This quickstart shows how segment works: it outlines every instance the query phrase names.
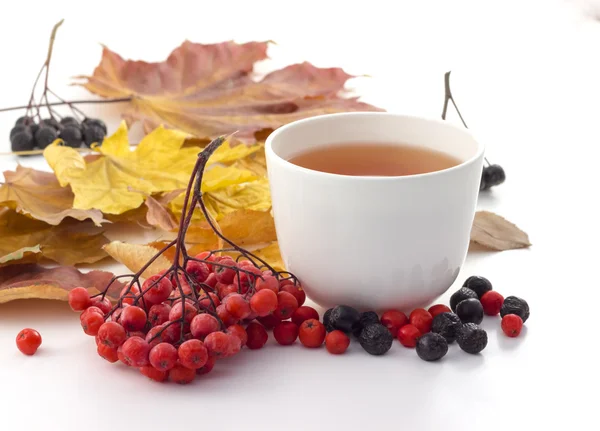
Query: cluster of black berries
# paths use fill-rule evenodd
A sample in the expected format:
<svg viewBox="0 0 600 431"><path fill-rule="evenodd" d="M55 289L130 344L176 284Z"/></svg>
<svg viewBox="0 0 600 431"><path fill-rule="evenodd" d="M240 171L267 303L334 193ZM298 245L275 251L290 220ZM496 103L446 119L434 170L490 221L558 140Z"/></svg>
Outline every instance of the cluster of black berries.
<svg viewBox="0 0 600 431"><path fill-rule="evenodd" d="M501 184L505 181L506 177L505 173L503 169L500 165L495 164L484 167L482 174L480 185L480 191L487 190L494 186L497 186Z"/></svg>
<svg viewBox="0 0 600 431"><path fill-rule="evenodd" d="M32 117L25 116L19 118L10 132L10 138L12 151L28 151L37 148L43 149L59 138L63 140L64 144L70 147L79 148L84 142L88 147L95 143L101 143L107 133L107 129L105 124L102 120L90 118L84 119L81 123L76 119L72 117L64 117L59 122L53 118L43 119L37 124Z"/></svg>

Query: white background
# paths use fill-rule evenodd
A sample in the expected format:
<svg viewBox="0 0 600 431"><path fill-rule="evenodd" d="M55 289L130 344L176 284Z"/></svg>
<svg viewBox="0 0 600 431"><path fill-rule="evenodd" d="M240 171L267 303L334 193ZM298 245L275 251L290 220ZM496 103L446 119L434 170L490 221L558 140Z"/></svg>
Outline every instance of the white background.
<svg viewBox="0 0 600 431"><path fill-rule="evenodd" d="M82 334L77 315L60 302L22 301L0 305L0 430L260 429L297 430L411 429L415 430L470 429L511 430L544 429L551 425L576 429L597 429L598 341L598 214L596 210L600 135L600 24L579 8L585 1L533 0L471 1L299 1L295 2L171 1L13 2L0 5L0 106L24 105L36 74L44 58L50 29L57 20L66 18L57 39L50 80L52 88L66 98L89 97L82 88L68 86L71 76L91 73L101 56L101 42L127 58L161 61L185 39L197 42L272 40L277 42L260 71L307 59L319 66L341 66L351 73L371 75L348 83L367 101L394 112L439 117L443 100L443 73L452 69L452 87L469 127L486 145L489 159L505 167L507 183L480 198L479 207L499 212L528 232L534 247L528 250L470 254L458 280L443 300L470 274L486 275L502 294L526 297L533 312L520 339L507 339L499 330L499 319L486 318L483 324L489 335L489 345L480 356L466 355L455 344L440 363L426 363L396 342L385 357L369 357L356 343L341 357L296 346L285 348L270 343L264 350L248 352L218 364L213 372L189 386L153 383L130 369L106 363L97 356L93 339ZM43 346L33 358L18 353L13 340L22 327L36 327L43 335ZM8 133L19 113L0 113L0 151L9 151ZM85 106L87 113L103 117L113 131L119 120L116 108ZM1 170L15 168L17 159L2 156ZM25 159L24 165L44 167L43 159Z"/></svg>

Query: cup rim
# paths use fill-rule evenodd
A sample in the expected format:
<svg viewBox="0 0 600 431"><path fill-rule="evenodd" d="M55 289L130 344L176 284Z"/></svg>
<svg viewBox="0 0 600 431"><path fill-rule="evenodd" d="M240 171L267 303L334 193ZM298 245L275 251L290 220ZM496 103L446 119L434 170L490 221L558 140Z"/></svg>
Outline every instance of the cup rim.
<svg viewBox="0 0 600 431"><path fill-rule="evenodd" d="M485 147L473 134L469 129L460 127L447 121L436 118L386 112L341 112L343 113L324 114L297 120L280 127L273 131L267 138L265 142L265 151L267 156L272 156L286 166L286 168L309 174L331 178L336 178L354 181L408 181L413 179L443 175L464 168L473 164L483 157ZM273 141L281 134L289 129L296 127L302 124L323 121L327 121L333 117L365 117L368 116L385 116L416 120L423 120L453 128L471 137L477 145L477 151L472 157L452 167L436 171L410 175L398 176L377 176L371 175L359 176L340 174L319 171L306 168L293 164L276 153L272 146Z"/></svg>

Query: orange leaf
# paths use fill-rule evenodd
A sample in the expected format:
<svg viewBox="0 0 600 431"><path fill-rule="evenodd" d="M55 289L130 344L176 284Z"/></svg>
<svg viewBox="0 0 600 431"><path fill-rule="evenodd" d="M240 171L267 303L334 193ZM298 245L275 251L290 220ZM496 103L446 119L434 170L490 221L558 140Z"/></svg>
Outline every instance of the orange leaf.
<svg viewBox="0 0 600 431"><path fill-rule="evenodd" d="M149 195L145 200L145 204L148 209L146 216L147 223L151 225L167 231L170 231L176 229L178 225L176 220L172 214L158 201Z"/></svg>
<svg viewBox="0 0 600 431"><path fill-rule="evenodd" d="M101 61L91 76L79 76L86 81L81 84L91 92L104 97L133 97L123 116L130 123L141 121L147 133L161 124L184 131L201 138L212 138L237 131L236 138L251 142L255 140L255 133L275 129L282 125L299 119L322 114L349 111L371 111L379 109L353 98L342 98L337 95L351 76L339 68L318 68L308 63L295 64L269 74L259 81L254 80L250 75L256 62L266 58L268 42L254 42L238 44L231 41L205 45L186 41L172 52L164 62L159 63L125 60L117 54L104 47Z"/></svg>

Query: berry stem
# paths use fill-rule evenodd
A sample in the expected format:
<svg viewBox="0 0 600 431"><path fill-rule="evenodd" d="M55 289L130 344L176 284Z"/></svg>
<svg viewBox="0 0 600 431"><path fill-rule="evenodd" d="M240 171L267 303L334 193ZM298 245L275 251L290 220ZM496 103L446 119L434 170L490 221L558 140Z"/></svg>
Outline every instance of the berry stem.
<svg viewBox="0 0 600 431"><path fill-rule="evenodd" d="M4 108L0 108L0 112L5 112L17 110L27 109L34 108L38 109L45 106L49 107L52 106L70 105L85 104L96 104L119 103L128 102L132 100L132 97L122 97L124 98L105 99L95 100L89 99L68 101L52 102L45 104L32 104L13 107Z"/></svg>

